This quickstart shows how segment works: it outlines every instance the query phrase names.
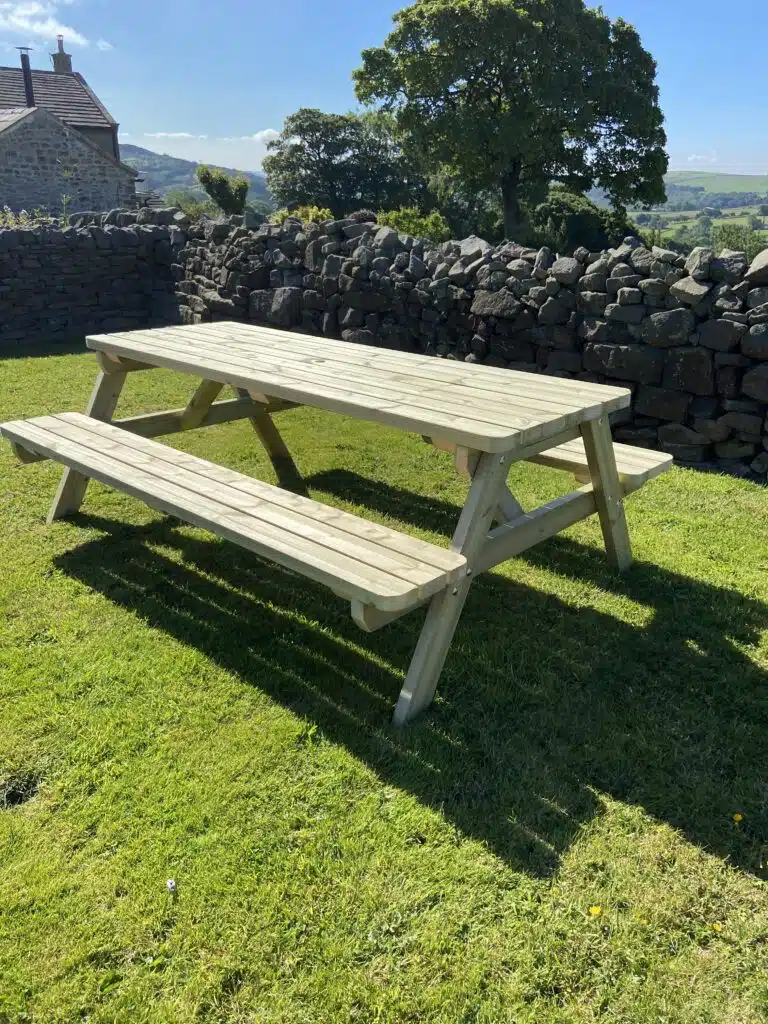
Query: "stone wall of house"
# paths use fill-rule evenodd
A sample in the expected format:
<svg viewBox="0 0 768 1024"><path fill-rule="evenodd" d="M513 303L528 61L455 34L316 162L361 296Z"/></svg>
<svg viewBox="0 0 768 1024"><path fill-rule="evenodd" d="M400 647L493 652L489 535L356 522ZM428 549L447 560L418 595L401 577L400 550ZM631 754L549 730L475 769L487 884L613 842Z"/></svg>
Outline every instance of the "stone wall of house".
<svg viewBox="0 0 768 1024"><path fill-rule="evenodd" d="M186 233L173 218L179 216L184 227L188 221L175 211L154 211L150 219L166 223L136 223L138 214L114 211L103 217L87 215L72 218L73 225L64 229L43 227L32 230L0 230L0 354L20 349L33 351L36 343L52 344L82 341L87 334L132 329L178 321L178 310L171 268L186 242Z"/></svg>
<svg viewBox="0 0 768 1024"><path fill-rule="evenodd" d="M476 237L437 246L353 219L317 225L289 219L282 226L266 225L256 229L225 224L194 225L174 267L180 319L186 323L227 319L261 322L318 335L542 374L623 385L633 390L632 408L614 419L614 438L637 445L662 448L683 463L717 468L763 481L768 474L768 249L750 265L744 253L698 249L688 259L662 249L647 250L636 237L602 254L580 249L572 257L558 258L548 249L534 250L508 243L495 247Z"/></svg>
<svg viewBox="0 0 768 1024"><path fill-rule="evenodd" d="M62 210L63 196L68 196L69 210L107 210L131 204L135 191L134 178L130 173L91 144L43 110L39 109L11 130L0 146L0 207L8 205L13 211L42 209L55 216Z"/></svg>

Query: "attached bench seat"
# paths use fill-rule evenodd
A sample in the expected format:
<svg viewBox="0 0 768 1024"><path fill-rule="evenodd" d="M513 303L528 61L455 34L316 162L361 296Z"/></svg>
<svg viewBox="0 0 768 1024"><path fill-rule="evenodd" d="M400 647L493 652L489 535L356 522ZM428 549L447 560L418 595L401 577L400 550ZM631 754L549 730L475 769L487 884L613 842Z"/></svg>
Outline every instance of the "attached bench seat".
<svg viewBox="0 0 768 1024"><path fill-rule="evenodd" d="M650 480L662 474L671 468L674 456L665 453L614 442L613 446L619 475L625 493L631 493L637 490ZM572 471L581 482L589 482L590 474L583 440L578 438L531 457L529 461L554 468Z"/></svg>
<svg viewBox="0 0 768 1024"><path fill-rule="evenodd" d="M386 611L400 611L416 605L465 576L467 564L464 556L265 483L79 413L65 413L0 424L0 433L21 449L63 463L76 471L125 492L166 513L221 536L279 564L326 585L342 597Z"/></svg>

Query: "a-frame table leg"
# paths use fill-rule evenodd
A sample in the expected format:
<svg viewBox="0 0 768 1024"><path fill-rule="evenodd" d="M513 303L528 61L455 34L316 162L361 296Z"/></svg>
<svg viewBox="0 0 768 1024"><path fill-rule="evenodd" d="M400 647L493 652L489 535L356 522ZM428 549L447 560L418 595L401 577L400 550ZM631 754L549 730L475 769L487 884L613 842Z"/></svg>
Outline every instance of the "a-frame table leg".
<svg viewBox="0 0 768 1024"><path fill-rule="evenodd" d="M393 719L394 725L402 725L413 718L431 702L473 578L472 572L473 560L485 544L489 528L499 506L509 467L507 456L498 454L482 454L473 476L472 483L451 544L452 549L465 555L468 562L468 570L464 580L444 590L431 600L423 627L398 700Z"/></svg>
<svg viewBox="0 0 768 1024"><path fill-rule="evenodd" d="M297 493L306 495L307 491L306 486L283 439L267 410L248 417L269 457L277 476L279 485L283 488ZM246 389L236 388L238 396L244 398L252 397Z"/></svg>
<svg viewBox="0 0 768 1024"><path fill-rule="evenodd" d="M597 420L585 422L581 427L595 498L608 558L620 570L628 569L633 560L631 545L624 509L624 492L619 479L608 417L603 417Z"/></svg>
<svg viewBox="0 0 768 1024"><path fill-rule="evenodd" d="M505 484L500 493L499 504L494 517L494 521L500 524L514 520L523 514L522 507ZM461 446L455 448L455 466L458 473L471 482L477 470L482 452Z"/></svg>

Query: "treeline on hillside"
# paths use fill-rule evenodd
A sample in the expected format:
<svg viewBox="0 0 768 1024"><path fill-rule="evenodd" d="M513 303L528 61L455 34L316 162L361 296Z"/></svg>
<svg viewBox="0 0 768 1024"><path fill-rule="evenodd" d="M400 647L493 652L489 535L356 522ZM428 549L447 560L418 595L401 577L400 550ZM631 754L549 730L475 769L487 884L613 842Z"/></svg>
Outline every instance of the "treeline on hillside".
<svg viewBox="0 0 768 1024"><path fill-rule="evenodd" d="M768 214L768 193L748 192L709 192L702 186L685 186L675 185L668 182L666 186L667 202L662 205L655 205L650 208L653 212L689 212L701 210L719 211L750 206L766 205L766 214Z"/></svg>

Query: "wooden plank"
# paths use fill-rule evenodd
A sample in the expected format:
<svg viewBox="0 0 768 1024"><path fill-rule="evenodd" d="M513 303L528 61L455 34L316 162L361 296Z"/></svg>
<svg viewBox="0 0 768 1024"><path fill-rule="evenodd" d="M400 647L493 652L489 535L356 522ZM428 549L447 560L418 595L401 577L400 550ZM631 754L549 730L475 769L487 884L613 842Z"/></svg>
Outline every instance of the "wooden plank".
<svg viewBox="0 0 768 1024"><path fill-rule="evenodd" d="M107 421L111 419L115 411L126 377L126 371L112 371L108 373L100 369L90 397L86 406L86 414L98 420ZM68 466L64 470L54 499L47 516L48 523L79 510L85 497L88 481L88 477Z"/></svg>
<svg viewBox="0 0 768 1024"><path fill-rule="evenodd" d="M295 345L278 345L272 340L254 345L254 340L239 336L237 327L225 325L236 336L217 339L216 352L228 352L234 359L238 355L252 369L259 367L277 369L287 374L291 369L300 373L310 365L315 376L338 381L340 376L350 383L377 383L396 388L403 392L431 397L445 396L452 406L468 404L482 408L484 412L508 413L513 409L520 414L533 411L537 414L568 415L579 413L596 419L605 409L605 396L596 397L593 390L589 396L575 393L566 397L547 386L547 379L531 374L526 375L537 383L505 392L483 388L480 382L471 378L443 380L439 372L427 376L426 369L420 368L418 375L405 371L395 360L384 365L377 360L353 360L339 356L335 359L319 356L316 350L302 349ZM188 335L183 338L186 351L196 351L197 337L188 327ZM164 344L177 344L182 335L164 339Z"/></svg>
<svg viewBox="0 0 768 1024"><path fill-rule="evenodd" d="M551 419L562 417L562 426L588 418L597 418L605 410L605 402L577 395L564 402L555 390L550 391L546 384L537 384L537 393L498 393L457 381L441 382L433 375L429 378L404 373L396 363L390 368L369 360L372 365L339 358L336 362L312 352L297 351L294 345L261 344L257 347L245 339L218 338L215 347L216 354L250 372L276 373L290 379L334 383L344 380L351 391L376 389L379 393L417 396L428 407L438 400L442 407L468 409L479 412L490 422L515 424L520 418ZM188 355L202 350L193 328L188 327L186 332L163 337L162 344Z"/></svg>
<svg viewBox="0 0 768 1024"><path fill-rule="evenodd" d="M509 461L504 455L484 454L476 471L452 541L452 549L467 558L468 566L463 577L455 585L447 587L434 597L430 603L422 630L397 703L393 719L394 725L402 725L413 718L431 702L474 575L472 566L485 541L509 468Z"/></svg>
<svg viewBox="0 0 768 1024"><path fill-rule="evenodd" d="M288 360L311 359L313 363L348 368L366 369L374 373L394 374L423 385L438 382L481 391L490 401L515 401L530 395L570 409L585 407L592 404L603 405L612 399L620 398L626 405L627 389L517 371L485 367L481 364L468 365L459 361L447 360L342 343L330 348L320 347L315 339L292 334L289 345L271 335L254 337L250 326L232 323L209 325L217 330L216 345L236 346L248 352L273 352ZM406 362L409 357L418 361L414 364ZM197 331L196 327L186 331Z"/></svg>
<svg viewBox="0 0 768 1024"><path fill-rule="evenodd" d="M429 563L448 572L455 570L464 563L452 552L375 523L363 519L339 509L285 491L227 468L163 445L154 445L150 448L132 440L113 424L108 430L98 429L106 440L134 449L137 453L150 451L153 459L167 461L171 466L187 469L209 479L219 488L223 485L233 486L250 496L302 514L345 531L356 537L385 544L388 549L422 561L428 556ZM79 414L59 414L55 419L78 423L83 419ZM89 430L93 425L87 424Z"/></svg>
<svg viewBox="0 0 768 1024"><path fill-rule="evenodd" d="M224 385L220 382L208 380L202 380L183 412L181 417L182 429L192 429L200 426L212 404L222 390Z"/></svg>
<svg viewBox="0 0 768 1024"><path fill-rule="evenodd" d="M618 471L624 493L630 493L638 489L650 480L670 469L673 462L673 456L664 453L613 442L613 447ZM583 439L578 438L573 441L563 444L534 456L530 461L550 467L573 472L586 482L590 479L589 466Z"/></svg>
<svg viewBox="0 0 768 1024"><path fill-rule="evenodd" d="M483 572L511 558L515 557L531 547L554 536L571 525L595 513L597 508L593 489L591 483L572 493L558 498L530 512L523 513L514 521L502 524L491 531L485 543L471 565L475 573Z"/></svg>
<svg viewBox="0 0 768 1024"><path fill-rule="evenodd" d="M520 437L523 443L539 439L545 431L537 424L519 431L459 417L454 413L427 410L415 405L350 393L341 381L334 387L321 386L314 382L289 382L277 376L262 373L257 376L216 357L194 358L154 347L152 357L157 365L221 381L237 387L264 389L274 396L397 427L420 434L426 433L451 436L458 441L483 450L510 447Z"/></svg>
<svg viewBox="0 0 768 1024"><path fill-rule="evenodd" d="M182 431L189 428L182 425L182 418L185 408L137 415L114 420L113 425L145 437L158 437ZM197 427L204 427L247 418L255 412L254 404L249 398L238 398L213 403Z"/></svg>
<svg viewBox="0 0 768 1024"><path fill-rule="evenodd" d="M632 551L624 509L622 485L619 480L608 418L582 424L582 434L604 540L609 560L621 571L632 565Z"/></svg>
<svg viewBox="0 0 768 1024"><path fill-rule="evenodd" d="M305 401L312 395L311 403L335 410L361 416L361 408L374 411L364 417L468 444L470 439L467 435L456 437L463 428L475 429L471 446L486 449L499 449L503 434L514 444L520 432L524 434L520 442L535 441L537 426L539 437L548 436L557 426L552 406L561 411L567 406L558 406L562 385L575 383L557 378L539 379L535 386L543 391L533 397L529 394L535 375L517 374L522 392L519 403L532 403L550 411L542 412L538 425L529 417L515 417L509 411L512 407L514 377L505 378L505 393L496 395L492 417L482 409L490 404L488 394L474 393L472 402L464 403L469 386L448 381L438 387L433 383L445 373L446 361L414 356L422 373L429 364L434 394L424 399L424 381L407 383L400 357L408 354L387 352L387 358L395 361L370 389L358 381L347 389L347 402L342 404L338 384L340 371L328 361L325 340L322 345L307 337L279 335L281 352L274 348L274 338L270 335L271 358L282 355L282 370L258 369L255 362L266 357L247 344L254 330L246 325L232 325L227 323L184 328L170 328L155 332L133 332L129 335L112 335L90 340L92 345L141 346L152 352L152 358L172 367L210 375L207 360L213 359L214 339L218 338L218 362L232 375L251 375L251 389L258 387L280 397ZM610 406L619 408L629 403L629 391L596 385L584 385L565 397L573 403L572 422L581 422L585 416L594 415ZM455 410L458 404L467 418L474 404L484 419L461 423L457 432ZM356 361L349 350L356 348L346 343L336 343L334 351L350 365ZM372 364L365 372L380 372L375 368L379 356L366 347L366 359ZM432 427L444 423L454 428L449 432L423 429L427 415ZM478 368L462 365L461 376L476 384L477 378L470 372ZM298 351L309 369L303 371L297 370L291 360L299 358ZM229 333L200 333L196 327L223 328ZM490 429L479 426L491 419L505 420L501 430L498 423ZM333 380L325 386L318 379L323 372L332 374ZM228 342L222 347L221 338L233 335L237 344ZM586 408L587 395L592 400L599 399L594 407ZM347 371L363 378L361 366ZM486 444L477 444L482 430L486 436ZM422 418L406 417L405 413L419 412ZM315 348L295 349L296 343L304 346L308 343ZM389 386L396 383L394 376L398 377L400 392ZM187 358L187 366L178 366L179 358ZM451 390L458 387L451 406ZM418 398L420 410L410 405ZM456 393L462 395L462 402L456 403ZM238 355L233 349L238 346L242 349ZM493 441L487 442L488 434L493 435ZM514 429L503 432L510 424ZM500 371L505 375L514 371ZM292 338L301 338L299 344ZM386 378L387 384L379 383Z"/></svg>
<svg viewBox="0 0 768 1024"><path fill-rule="evenodd" d="M462 561L448 552L418 541L409 545L410 551L393 552L389 543L394 532L386 528L351 532L344 529L345 520L357 526L356 517L344 513L328 515L325 507L309 499L287 502L278 488L231 471L214 473L215 480L209 474L210 463L140 438L116 433L116 427L106 431L93 421L82 424L78 414L62 414L54 417L41 417L36 422L45 429L55 430L59 436L93 448L125 463L127 467L137 466L152 474L241 512L295 534L299 546L305 539L324 546L418 585L430 582L435 577L434 554L442 562L452 561L454 569Z"/></svg>
<svg viewBox="0 0 768 1024"><path fill-rule="evenodd" d="M506 399L520 390L549 397L556 395L577 406L601 402L610 406L609 411L627 406L630 395L628 389L561 378L557 378L477 364L472 365L410 353L360 346L332 339L318 339L295 333L288 333L259 325L219 322L218 323L157 329L143 332L132 332L122 338L139 335L170 336L181 332L203 343L219 345L223 338L239 337L252 349L269 345L287 354L300 351L324 362L338 361L345 365L354 362L375 368L386 367L431 381L446 380L484 388L496 389ZM115 335L93 337L93 348L109 342Z"/></svg>
<svg viewBox="0 0 768 1024"><path fill-rule="evenodd" d="M610 403L617 402L616 408L624 408L628 403L630 392L626 388L486 366L404 352L358 345L327 339L320 340L292 333L286 345L285 333L250 325L222 322L181 329L196 331L198 337L220 344L223 338L239 337L248 348L272 347L287 354L302 352L315 360L349 365L352 361L375 371L387 370L407 375L411 378L429 382L438 380L493 392L502 399L528 394L563 402L572 407Z"/></svg>
<svg viewBox="0 0 768 1024"><path fill-rule="evenodd" d="M246 353L229 349L224 345L217 345L215 353L201 352L183 340L164 340L153 347L154 358L182 357L189 367L191 360L201 359L199 365L212 366L228 373L255 375L262 390L274 393L275 384L324 394L329 390L337 394L341 389L355 404L374 409L407 405L425 415L437 414L454 421L462 416L456 410L463 408L461 389L454 389L449 393L414 385L401 386L392 380L392 374L355 374L340 367L337 372L319 362L293 363L266 358L258 352ZM537 407L517 414L509 402L500 402L493 406L484 401L476 403L476 421L482 430L507 431L533 427L543 419L548 422L554 418L558 429L566 423L559 410L545 415ZM581 422L577 414L574 420Z"/></svg>
<svg viewBox="0 0 768 1024"><path fill-rule="evenodd" d="M421 596L445 587L446 574L436 572L433 582L420 587L380 569L360 562L336 550L300 538L262 520L255 522L252 514L236 510L218 500L188 489L182 483L161 478L136 462L134 451L129 454L129 462L121 462L114 451L103 453L71 439L63 438L39 422L52 420L56 431L61 429L61 418L41 416L40 421L26 421L1 425L2 433L51 457L65 461L75 468L137 497L162 510L215 533L329 586L349 599L373 604L392 611L412 605L415 593ZM134 442L142 439L114 428L110 428ZM156 442L142 440L144 445L156 445ZM433 547L423 543L422 550ZM386 531L398 537L395 531Z"/></svg>

